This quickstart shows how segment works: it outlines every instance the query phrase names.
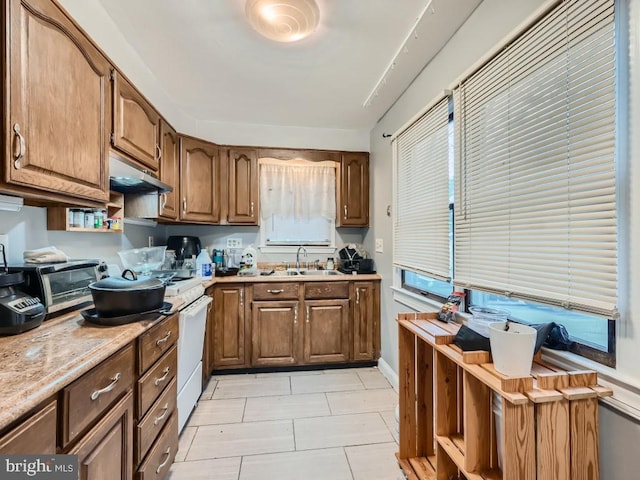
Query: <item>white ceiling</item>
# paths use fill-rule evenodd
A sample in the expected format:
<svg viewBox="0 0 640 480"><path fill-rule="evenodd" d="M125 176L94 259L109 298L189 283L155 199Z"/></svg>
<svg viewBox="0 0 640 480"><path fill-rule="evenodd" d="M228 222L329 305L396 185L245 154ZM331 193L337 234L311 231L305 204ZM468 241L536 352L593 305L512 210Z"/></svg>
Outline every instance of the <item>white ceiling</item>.
<svg viewBox="0 0 640 480"><path fill-rule="evenodd" d="M244 0L99 0L126 39L144 60L170 98L188 115L199 121L206 121L369 131L482 0L318 0L321 18L317 32L309 38L290 44L277 43L263 38L251 29L244 15ZM375 90L368 107L364 103ZM388 70L397 55L395 67Z"/></svg>

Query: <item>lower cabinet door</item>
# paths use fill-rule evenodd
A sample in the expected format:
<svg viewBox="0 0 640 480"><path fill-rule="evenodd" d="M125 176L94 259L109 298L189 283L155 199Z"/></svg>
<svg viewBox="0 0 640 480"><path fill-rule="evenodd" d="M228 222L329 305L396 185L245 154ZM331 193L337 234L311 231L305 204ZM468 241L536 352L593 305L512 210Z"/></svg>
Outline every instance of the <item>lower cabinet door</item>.
<svg viewBox="0 0 640 480"><path fill-rule="evenodd" d="M54 400L33 414L19 425L0 438L0 454L56 454L56 422L57 416L56 401Z"/></svg>
<svg viewBox="0 0 640 480"><path fill-rule="evenodd" d="M84 436L75 447L67 453L78 455L79 473L79 480L128 480L132 479L133 459L133 394L130 390L102 419L99 423Z"/></svg>
<svg viewBox="0 0 640 480"><path fill-rule="evenodd" d="M297 363L299 302L295 301L259 301L252 304L252 366L267 366L290 365Z"/></svg>
<svg viewBox="0 0 640 480"><path fill-rule="evenodd" d="M178 417L177 412L174 412L158 437L143 463L138 469L137 480L162 480L166 478L177 451L178 445Z"/></svg>
<svg viewBox="0 0 640 480"><path fill-rule="evenodd" d="M332 300L306 300L304 304L304 362L309 364L320 363L347 362L350 356L349 339L349 299L334 299Z"/></svg>
<svg viewBox="0 0 640 480"><path fill-rule="evenodd" d="M376 329L375 296L376 290L373 282L354 282L355 298L353 321L353 360L358 361L368 361L375 360L375 337Z"/></svg>

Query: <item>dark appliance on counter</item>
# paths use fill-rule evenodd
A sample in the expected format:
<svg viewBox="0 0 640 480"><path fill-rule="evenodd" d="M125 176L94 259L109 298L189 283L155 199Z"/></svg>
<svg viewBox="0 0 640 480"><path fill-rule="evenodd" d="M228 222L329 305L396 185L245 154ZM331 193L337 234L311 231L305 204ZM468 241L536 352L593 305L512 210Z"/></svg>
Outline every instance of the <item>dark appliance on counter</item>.
<svg viewBox="0 0 640 480"><path fill-rule="evenodd" d="M340 264L338 270L343 273L348 274L371 274L376 273L373 259L366 258L353 247L348 246L339 250Z"/></svg>
<svg viewBox="0 0 640 480"><path fill-rule="evenodd" d="M4 245L0 244L0 248L2 255L3 269L0 273L0 335L13 335L25 332L40 325L45 317L45 309L39 298L35 298L21 291L18 287L24 283L25 277L22 271L9 272L7 266Z"/></svg>
<svg viewBox="0 0 640 480"><path fill-rule="evenodd" d="M98 260L72 260L67 262L38 264L28 263L9 266L9 272L23 272L25 279L24 284L20 287L23 291L32 296L40 299L46 311L46 319L59 315L65 312L92 303L92 298L89 285L104 277L108 277L106 265Z"/></svg>
<svg viewBox="0 0 640 480"><path fill-rule="evenodd" d="M193 255L197 256L200 252L201 248L201 243L199 237L193 236L169 236L167 240L167 250L172 250L175 252L176 260L181 261L185 259L190 259Z"/></svg>

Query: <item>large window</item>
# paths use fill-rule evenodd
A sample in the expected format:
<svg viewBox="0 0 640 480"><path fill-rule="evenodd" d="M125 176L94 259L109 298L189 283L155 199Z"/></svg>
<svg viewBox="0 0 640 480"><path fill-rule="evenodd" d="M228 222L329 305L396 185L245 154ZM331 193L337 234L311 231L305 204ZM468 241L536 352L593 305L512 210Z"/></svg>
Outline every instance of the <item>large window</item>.
<svg viewBox="0 0 640 480"><path fill-rule="evenodd" d="M450 203L452 199L452 149L451 104L450 97L446 96L440 100L417 121L395 139L395 186L396 206L394 220L394 265L403 272L403 282L405 286L421 291L425 290L439 297L446 297L451 290L453 233Z"/></svg>
<svg viewBox="0 0 640 480"><path fill-rule="evenodd" d="M267 246L306 245L327 246L335 246L335 206L336 166L334 162L314 162L303 160L291 160L287 161L265 158L260 160L260 207L262 218L261 227L262 245Z"/></svg>
<svg viewBox="0 0 640 480"><path fill-rule="evenodd" d="M538 21L455 87L453 94L455 133L450 140L455 149L453 241L453 286L467 290L472 304L507 307L514 319L532 323L555 321L566 326L573 339L585 348L610 354L614 351L612 320L618 316L618 243L616 155L616 65L614 11L614 0L563 0ZM406 288L445 293L436 280L448 280L423 267L419 269L409 263L396 261ZM442 162L423 171L441 180L446 167ZM399 173L405 153L401 138L404 132L398 136L396 154ZM440 208L430 201L422 204L424 211ZM448 241L451 235L440 231L439 243ZM441 251L442 259L451 258Z"/></svg>

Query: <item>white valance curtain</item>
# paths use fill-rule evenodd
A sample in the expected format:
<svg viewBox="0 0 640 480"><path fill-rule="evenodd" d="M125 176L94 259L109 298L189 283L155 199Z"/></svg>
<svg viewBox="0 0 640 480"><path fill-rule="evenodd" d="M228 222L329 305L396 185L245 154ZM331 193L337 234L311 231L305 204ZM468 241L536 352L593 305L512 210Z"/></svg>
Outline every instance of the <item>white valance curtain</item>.
<svg viewBox="0 0 640 480"><path fill-rule="evenodd" d="M454 92L457 145L455 215L455 283L463 287L547 303L615 318L617 301L617 230L615 150L616 84L614 0L565 0L460 85Z"/></svg>
<svg viewBox="0 0 640 480"><path fill-rule="evenodd" d="M335 163L330 161L320 162L314 162L302 160L290 160L286 161L262 158L260 162L260 206L262 218L268 219L275 215L287 218L300 219L306 219L319 216L331 220L335 220L336 210L335 202L336 172Z"/></svg>

